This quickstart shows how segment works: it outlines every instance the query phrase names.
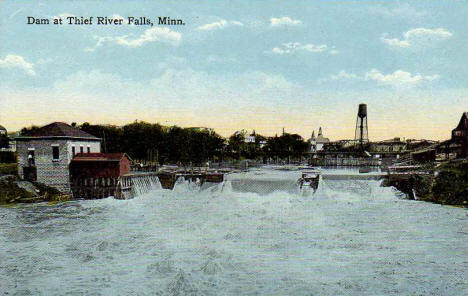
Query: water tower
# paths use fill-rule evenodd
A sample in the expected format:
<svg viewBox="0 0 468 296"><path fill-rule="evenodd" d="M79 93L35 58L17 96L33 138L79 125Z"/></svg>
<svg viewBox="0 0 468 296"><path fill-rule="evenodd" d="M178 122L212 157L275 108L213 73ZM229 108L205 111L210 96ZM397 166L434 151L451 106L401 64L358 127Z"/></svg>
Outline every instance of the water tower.
<svg viewBox="0 0 468 296"><path fill-rule="evenodd" d="M367 113L367 105L365 104L359 104L357 119L356 123L355 136L355 142L359 144L362 148L363 144L370 142L369 141L368 134Z"/></svg>

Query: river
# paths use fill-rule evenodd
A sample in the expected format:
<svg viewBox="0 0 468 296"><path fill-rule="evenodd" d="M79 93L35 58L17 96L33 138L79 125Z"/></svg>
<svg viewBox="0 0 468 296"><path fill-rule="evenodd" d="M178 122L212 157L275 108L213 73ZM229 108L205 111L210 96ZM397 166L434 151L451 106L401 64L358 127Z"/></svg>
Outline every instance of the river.
<svg viewBox="0 0 468 296"><path fill-rule="evenodd" d="M0 295L468 295L468 217L465 209L404 199L400 193L391 188L380 187L379 181L322 181L316 193L298 191L295 184L300 172L285 172L261 169L247 173L229 176L224 183L200 188L184 182L177 184L174 190L152 190L131 200L104 199L75 201L54 205L21 205L11 208L0 208Z"/></svg>

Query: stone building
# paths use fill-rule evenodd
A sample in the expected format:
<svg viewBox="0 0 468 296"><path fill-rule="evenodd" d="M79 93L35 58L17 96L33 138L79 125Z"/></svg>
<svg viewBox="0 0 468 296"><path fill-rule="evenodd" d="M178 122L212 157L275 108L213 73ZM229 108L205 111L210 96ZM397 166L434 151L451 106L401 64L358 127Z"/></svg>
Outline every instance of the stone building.
<svg viewBox="0 0 468 296"><path fill-rule="evenodd" d="M70 180L69 165L74 155L78 153L97 153L101 152L101 139L100 139L77 128L61 122L55 122L37 129L34 129L27 133L16 138L19 169L19 173L22 178L27 180L39 182L55 188L65 193L70 193Z"/></svg>

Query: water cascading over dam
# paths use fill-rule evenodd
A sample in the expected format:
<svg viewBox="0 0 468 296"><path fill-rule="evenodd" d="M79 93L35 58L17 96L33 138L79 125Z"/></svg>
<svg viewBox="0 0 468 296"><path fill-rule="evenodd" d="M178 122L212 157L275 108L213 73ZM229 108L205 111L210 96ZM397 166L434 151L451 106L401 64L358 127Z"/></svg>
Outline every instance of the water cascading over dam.
<svg viewBox="0 0 468 296"><path fill-rule="evenodd" d="M338 295L464 295L468 244L461 233L467 220L464 209L402 199L395 189L380 187L379 180L321 180L315 194L304 195L291 189L301 172L284 172L260 169L243 174L229 174L223 183L211 184L179 179L172 190L160 189L156 182L135 181L136 198L128 200L103 199L74 201L50 206L25 205L12 208L0 208L0 291L9 292L21 288L20 294L60 295L64 294L149 295Z"/></svg>

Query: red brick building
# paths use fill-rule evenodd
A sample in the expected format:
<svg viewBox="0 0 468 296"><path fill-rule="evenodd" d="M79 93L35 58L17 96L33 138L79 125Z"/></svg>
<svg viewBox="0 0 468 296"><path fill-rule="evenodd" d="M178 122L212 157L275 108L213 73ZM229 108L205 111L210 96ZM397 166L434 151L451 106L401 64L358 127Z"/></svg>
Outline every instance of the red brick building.
<svg viewBox="0 0 468 296"><path fill-rule="evenodd" d="M74 198L99 198L118 195L119 179L124 175L130 173L131 169L131 159L124 153L77 153L69 165L70 171L72 193Z"/></svg>
<svg viewBox="0 0 468 296"><path fill-rule="evenodd" d="M77 153L70 163L70 173L72 180L76 178L118 178L130 172L131 159L124 153Z"/></svg>

